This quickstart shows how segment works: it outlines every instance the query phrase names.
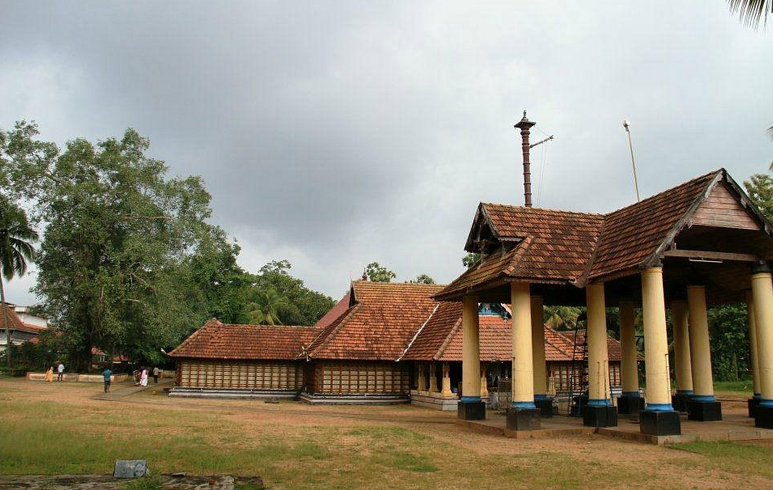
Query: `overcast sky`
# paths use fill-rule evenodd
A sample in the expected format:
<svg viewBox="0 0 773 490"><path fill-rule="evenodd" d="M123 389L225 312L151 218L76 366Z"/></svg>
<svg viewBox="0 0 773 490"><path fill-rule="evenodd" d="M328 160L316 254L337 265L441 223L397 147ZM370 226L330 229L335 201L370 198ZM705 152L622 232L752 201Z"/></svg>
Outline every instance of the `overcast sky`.
<svg viewBox="0 0 773 490"><path fill-rule="evenodd" d="M78 136L94 140L120 135L130 126L151 139L151 155L167 162L172 175L202 175L213 197L214 221L243 247L239 263L251 272L272 259L288 259L308 286L339 298L368 262L378 261L406 280L424 272L445 284L462 272L463 247L478 201L523 204L520 138L513 126L525 108L536 125L531 141L555 134L555 140L532 150L535 204L541 207L598 212L610 211L635 201L630 157L622 119L631 120L641 193L645 197L722 166L739 182L767 169L773 157L773 143L764 132L773 122L773 27L755 32L729 16L724 0L565 2L297 2L0 2L0 128L8 129L19 119L37 120L44 139L62 144ZM34 271L6 287L9 302L33 303Z"/></svg>

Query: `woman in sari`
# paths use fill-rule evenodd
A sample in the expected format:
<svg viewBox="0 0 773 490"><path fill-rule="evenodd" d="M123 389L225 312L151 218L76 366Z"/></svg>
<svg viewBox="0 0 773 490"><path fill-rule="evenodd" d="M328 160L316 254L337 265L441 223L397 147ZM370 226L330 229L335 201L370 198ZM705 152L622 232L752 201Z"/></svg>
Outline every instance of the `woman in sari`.
<svg viewBox="0 0 773 490"><path fill-rule="evenodd" d="M53 371L53 366L50 366L48 370L46 372L45 380L50 383L51 382L53 382L53 375L54 369Z"/></svg>
<svg viewBox="0 0 773 490"><path fill-rule="evenodd" d="M148 370L144 368L143 367L140 381L140 385L144 387L146 387L148 383Z"/></svg>

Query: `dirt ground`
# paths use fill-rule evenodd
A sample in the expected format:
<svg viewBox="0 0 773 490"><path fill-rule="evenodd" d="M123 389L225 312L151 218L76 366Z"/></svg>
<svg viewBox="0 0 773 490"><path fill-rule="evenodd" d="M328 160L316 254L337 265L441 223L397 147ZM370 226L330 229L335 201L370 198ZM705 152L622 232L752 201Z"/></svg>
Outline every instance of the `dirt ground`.
<svg viewBox="0 0 773 490"><path fill-rule="evenodd" d="M375 427L400 427L424 436L434 448L448 448L449 458L469 453L480 458L498 458L503 461L525 455L565 456L572 461L579 461L596 471L609 472L610 477L605 488L773 488L773 481L764 475L736 470L706 456L670 448L612 439L596 435L572 436L531 440L518 440L472 432L455 424L455 414L410 406L313 406L291 401L269 404L259 400L230 400L169 398L162 389L170 386L170 380L162 380L161 384L135 393L132 383L122 383L114 386L112 395L103 396L101 384L75 383L48 383L1 379L0 392L12 397L22 396L26 401L55 401L63 407L70 405L86 408L103 409L108 406L120 413L136 412L151 413L155 411L216 414L245 434L273 434L279 437L291 433L308 433L311 439L331 432L320 429L331 428L336 441L316 440L321 444L348 444L351 430L360 426ZM723 402L723 410L745 410L744 401L737 399ZM773 450L773 441L754 443ZM271 487L270 478L265 481Z"/></svg>

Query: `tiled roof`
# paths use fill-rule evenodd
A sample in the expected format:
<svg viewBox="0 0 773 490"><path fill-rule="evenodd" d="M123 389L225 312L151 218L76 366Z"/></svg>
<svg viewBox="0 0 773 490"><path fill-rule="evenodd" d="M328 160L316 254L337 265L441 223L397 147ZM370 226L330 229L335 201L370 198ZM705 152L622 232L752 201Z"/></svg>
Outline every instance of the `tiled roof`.
<svg viewBox="0 0 773 490"><path fill-rule="evenodd" d="M181 345L168 354L172 357L183 358L251 359L293 360L312 339L319 333L319 328L312 327L230 324L224 324L213 318L186 339Z"/></svg>
<svg viewBox="0 0 773 490"><path fill-rule="evenodd" d="M487 244L500 243L500 248L466 271L436 296L441 300L457 299L461 294L515 280L524 280L537 283L572 284L581 286L588 280L599 279L636 268L644 263L674 236L680 225L708 195L713 183L723 178L732 181L724 170L720 169L697 178L632 205L605 215L580 213L481 203L466 245L467 251L474 251L476 235L492 235Z"/></svg>
<svg viewBox="0 0 773 490"><path fill-rule="evenodd" d="M334 322L324 329L308 349L308 357L322 359L396 360L402 353L418 329L430 316L437 304L431 297L444 286L407 283L384 283L364 281L354 281L351 290L353 306Z"/></svg>
<svg viewBox="0 0 773 490"><path fill-rule="evenodd" d="M321 318L314 326L320 328L324 328L328 326L341 316L350 306L350 292L347 292L342 299Z"/></svg>
<svg viewBox="0 0 773 490"><path fill-rule="evenodd" d="M9 329L28 333L36 334L47 328L44 327L39 327L34 325L24 324L19 317L12 307L11 307L6 304L2 304L2 306L8 319L8 325ZM0 312L0 328L4 329L4 323L2 312Z"/></svg>

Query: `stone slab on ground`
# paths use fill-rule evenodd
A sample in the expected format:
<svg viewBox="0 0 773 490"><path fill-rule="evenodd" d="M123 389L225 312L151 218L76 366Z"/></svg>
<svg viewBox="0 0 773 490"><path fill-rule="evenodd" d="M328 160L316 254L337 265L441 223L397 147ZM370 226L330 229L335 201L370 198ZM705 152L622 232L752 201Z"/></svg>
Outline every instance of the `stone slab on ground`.
<svg viewBox="0 0 773 490"><path fill-rule="evenodd" d="M95 490L99 489L110 490L119 490L125 487L130 480L115 478L111 475L70 475L52 476L30 475L16 475L10 476L0 475L0 490L20 489L33 490ZM163 489L180 490L233 490L235 483L257 489L264 488L261 477L249 477L222 475L213 477L205 476L185 476L177 477L170 475L161 475ZM214 479L214 485L210 486L210 479Z"/></svg>

